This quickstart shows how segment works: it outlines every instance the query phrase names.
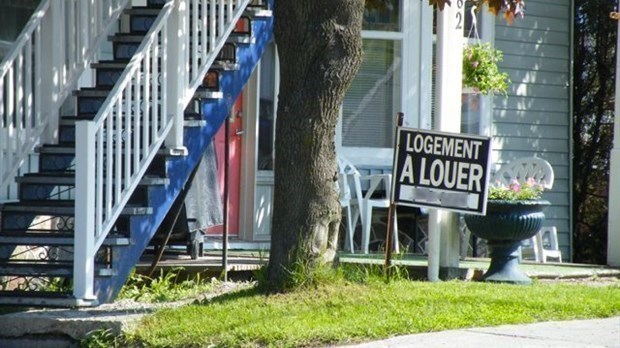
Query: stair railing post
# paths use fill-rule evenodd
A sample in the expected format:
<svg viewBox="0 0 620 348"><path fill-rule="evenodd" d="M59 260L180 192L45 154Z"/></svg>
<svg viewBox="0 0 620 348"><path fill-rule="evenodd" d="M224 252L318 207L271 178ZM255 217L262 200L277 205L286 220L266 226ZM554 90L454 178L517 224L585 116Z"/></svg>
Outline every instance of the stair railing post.
<svg viewBox="0 0 620 348"><path fill-rule="evenodd" d="M39 96L42 100L41 105L41 111L46 114L47 124L42 140L46 142L54 143L57 138L59 103L61 88L64 78L65 42L65 20L64 15L65 5L65 1L50 1L49 8L49 15L43 19L41 30L42 52L49 52L41 60L42 69L39 83L41 95ZM35 52L35 54L43 54L40 52Z"/></svg>
<svg viewBox="0 0 620 348"><path fill-rule="evenodd" d="M79 301L95 301L94 290L94 277L95 271L94 267L95 249L95 174L96 166L102 163L96 164L97 157L95 150L95 143L96 131L94 122L88 121L77 121L76 126L76 185L74 233L74 252L73 281L74 285L73 292L75 298Z"/></svg>
<svg viewBox="0 0 620 348"><path fill-rule="evenodd" d="M183 144L183 123L184 119L183 114L185 106L185 91L188 87L187 76L187 69L189 69L187 62L189 36L188 29L189 24L187 19L188 13L188 0L177 0L174 8L168 20L166 33L167 37L167 47L163 53L166 57L166 77L163 81L168 84L167 89L167 93L161 96L167 99L166 108L165 112L173 123L172 128L166 140L166 146L175 153L182 155L187 154L187 150Z"/></svg>

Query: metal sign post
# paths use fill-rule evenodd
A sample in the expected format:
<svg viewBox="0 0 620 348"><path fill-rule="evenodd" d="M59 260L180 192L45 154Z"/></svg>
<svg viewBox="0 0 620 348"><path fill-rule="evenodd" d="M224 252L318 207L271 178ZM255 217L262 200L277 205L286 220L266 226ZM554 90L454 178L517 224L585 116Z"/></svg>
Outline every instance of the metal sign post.
<svg viewBox="0 0 620 348"><path fill-rule="evenodd" d="M223 236L222 253L223 281L228 282L228 247L229 225L228 217L229 209L229 191L230 151L229 146L230 148L230 123L232 120L232 106L230 106L228 117L224 120L225 126L225 142L224 165L224 185L223 200L224 204L223 215Z"/></svg>
<svg viewBox="0 0 620 348"><path fill-rule="evenodd" d="M620 113L620 54L617 53L616 62L615 97L615 109L614 136L613 147L610 154L609 196L608 217L608 238L607 261L609 266L620 267L620 214L616 214L620 209ZM620 49L620 12L612 12L610 15L612 19L618 20L618 30L616 51Z"/></svg>
<svg viewBox="0 0 620 348"><path fill-rule="evenodd" d="M392 247L394 237L392 234L393 225L393 221L396 208L393 197L394 197L393 190L389 198L390 200L390 204L388 210L386 238L385 268L385 272L389 278L390 273L391 261L392 256L393 246ZM398 130L403 124L404 118L404 114L401 112L397 112L397 121L396 134L398 134ZM397 137L395 137L395 144L394 149L398 148L397 147ZM394 174L392 174L392 188L394 181ZM396 149L394 153L396 154ZM393 157L396 158L396 155Z"/></svg>

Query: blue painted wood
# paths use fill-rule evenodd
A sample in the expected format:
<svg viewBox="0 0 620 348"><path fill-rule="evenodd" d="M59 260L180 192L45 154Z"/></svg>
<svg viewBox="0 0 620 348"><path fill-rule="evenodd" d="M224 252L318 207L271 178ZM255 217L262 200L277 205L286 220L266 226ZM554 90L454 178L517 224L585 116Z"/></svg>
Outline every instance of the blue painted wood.
<svg viewBox="0 0 620 348"><path fill-rule="evenodd" d="M238 62L241 68L236 71L222 72L220 79L220 86L225 97L219 100L210 100L203 103L202 110L208 123L204 126L184 129L184 144L188 150L188 156L169 158L166 164L166 170L170 183L165 187L151 187L149 194L149 204L153 209L153 213L145 216L133 216L129 218L129 223L133 244L125 248L121 255L114 261L114 268L118 271L116 276L105 278L96 278L95 283L95 290L100 302L108 302L114 298L121 289L130 273L183 187L192 170L198 163L203 153L226 118L229 109L240 94L243 88L257 64L267 44L272 40L273 18L255 18L252 24L256 39L255 43L249 46L240 45L238 49Z"/></svg>

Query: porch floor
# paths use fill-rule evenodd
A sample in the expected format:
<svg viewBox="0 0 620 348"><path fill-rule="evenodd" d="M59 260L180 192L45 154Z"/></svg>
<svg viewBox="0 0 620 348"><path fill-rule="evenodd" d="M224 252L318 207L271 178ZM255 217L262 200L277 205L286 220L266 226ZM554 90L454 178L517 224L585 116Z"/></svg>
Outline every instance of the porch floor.
<svg viewBox="0 0 620 348"><path fill-rule="evenodd" d="M567 263L548 262L543 264L525 260L520 265L521 270L531 278L538 279L574 279L594 277L607 277L620 278L620 269L599 265ZM410 274L416 277L425 279L427 273L428 259L426 255L412 254L395 254L392 260L392 265L401 265L406 267ZM487 269L490 263L490 258L473 258L470 257L460 260L458 269L459 279L474 280L481 276ZM347 264L365 264L384 265L385 261L385 256L381 253L374 254L340 254L340 262Z"/></svg>
<svg viewBox="0 0 620 348"><path fill-rule="evenodd" d="M620 278L620 269L599 265L551 262L543 264L525 260L521 263L520 268L530 277L536 279L574 279L594 277L605 277ZM212 277L219 277L223 271L222 250L206 250L203 256L193 260L186 253L179 251L165 253L156 267L155 273L158 274L160 269L167 270L182 267L189 273L199 273ZM228 254L228 267L229 277L236 278L250 278L252 273L268 262L268 251L260 250L230 250ZM392 260L392 264L405 266L410 274L416 279L426 279L428 261L427 256L418 254L395 254ZM460 261L458 269L458 278L468 280L477 279L489 267L490 259L486 258L467 258ZM339 253L339 262L343 264L354 264L383 266L384 262L384 253L359 254ZM137 273L147 273L151 266L153 255L145 255L136 267Z"/></svg>

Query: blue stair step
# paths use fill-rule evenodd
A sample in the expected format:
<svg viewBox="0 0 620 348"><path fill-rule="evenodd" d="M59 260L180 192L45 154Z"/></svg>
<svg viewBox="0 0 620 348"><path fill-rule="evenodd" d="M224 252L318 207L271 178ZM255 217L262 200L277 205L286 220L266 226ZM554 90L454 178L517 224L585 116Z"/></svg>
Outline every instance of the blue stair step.
<svg viewBox="0 0 620 348"><path fill-rule="evenodd" d="M133 7L133 8L125 10L124 13L130 15L129 25L131 33L139 33L143 34L147 33L152 26L155 21L161 10L160 8L146 7Z"/></svg>
<svg viewBox="0 0 620 348"><path fill-rule="evenodd" d="M131 59L137 50L141 43L145 35L136 34L132 33L121 33L109 37L109 39L113 45L113 54L114 60L123 60L127 61Z"/></svg>
<svg viewBox="0 0 620 348"><path fill-rule="evenodd" d="M89 302L79 301L74 298L72 294L68 293L47 291L23 291L15 290L13 291L0 291L0 305L15 306L53 307L89 307L95 305L96 301Z"/></svg>
<svg viewBox="0 0 620 348"><path fill-rule="evenodd" d="M63 204L56 202L43 201L39 203L31 202L27 204L13 203L5 203L2 207L2 217L3 227L7 227L11 225L10 217L17 215L46 216L74 216L74 204ZM154 211L151 207L135 206L126 206L122 211L121 215L145 215L150 214Z"/></svg>
<svg viewBox="0 0 620 348"><path fill-rule="evenodd" d="M47 200L53 200L54 202L65 201L73 201L75 190L75 174L70 172L56 173L40 173L32 173L16 178L16 181L19 185L19 199L24 202ZM161 185L167 185L170 179L147 175L140 180L138 187L130 199L130 203L139 204L148 204L148 188L152 186Z"/></svg>
<svg viewBox="0 0 620 348"><path fill-rule="evenodd" d="M91 68L95 69L96 73L95 79L97 87L102 88L112 88L116 83L122 74L124 70L128 63L127 61L105 61L91 64Z"/></svg>
<svg viewBox="0 0 620 348"><path fill-rule="evenodd" d="M231 43L242 44L248 45L256 43L256 39L253 35L252 28L252 20L250 16L244 15L239 20L237 23L237 26L227 39L227 42Z"/></svg>
<svg viewBox="0 0 620 348"><path fill-rule="evenodd" d="M111 61L102 61L95 63L90 64L91 68L96 69L96 82L97 88L104 89L111 89L116 83L124 71L128 63L128 60L115 60ZM162 63L161 59L158 59L158 64L161 65ZM160 74L157 71L156 74Z"/></svg>
<svg viewBox="0 0 620 348"><path fill-rule="evenodd" d="M0 235L0 245L19 245L42 246L73 246L74 242L73 233L23 233L21 234L15 234L11 235L3 234ZM112 235L107 237L103 244L106 246L125 246L130 245L130 239L124 236L116 236Z"/></svg>
<svg viewBox="0 0 620 348"><path fill-rule="evenodd" d="M244 11L244 15L247 15L252 17L269 18L273 16L272 12L269 8L269 0L253 0L249 4Z"/></svg>
<svg viewBox="0 0 620 348"><path fill-rule="evenodd" d="M73 273L73 261L52 261L48 260L44 261L20 260L13 260L11 261L0 261L0 276L6 276L25 277L29 276L36 277L71 277Z"/></svg>
<svg viewBox="0 0 620 348"><path fill-rule="evenodd" d="M62 202L56 205L46 202L48 206L36 206L34 202L27 205L13 206L5 205L2 210L2 215L0 221L2 225L2 233L10 235L29 233L72 233L74 228L74 210L73 206L64 206L60 205ZM151 215L154 210L151 208L138 206L130 207L123 208L120 219L115 223L115 228L121 231L129 230L127 226L128 221L137 216Z"/></svg>
<svg viewBox="0 0 620 348"><path fill-rule="evenodd" d="M81 120L87 119L88 118L73 116L63 116L59 122L59 145L64 146L74 146L76 141L75 136L75 122ZM199 93L193 97L202 99L200 100L209 99L219 99L223 98L223 93L216 91L204 90L205 94ZM193 121L197 119L195 116L197 112L190 110L186 110L184 114L184 119ZM185 126L191 126L191 125L185 122Z"/></svg>
<svg viewBox="0 0 620 348"><path fill-rule="evenodd" d="M160 8L164 6L169 0L147 0L147 6L149 7L156 8Z"/></svg>
<svg viewBox="0 0 620 348"><path fill-rule="evenodd" d="M16 178L16 181L21 184L46 185L46 184L53 185L58 185L71 186L75 185L75 176L71 173L51 173L39 172L37 173L30 173L20 177ZM166 185L170 182L168 178L156 177L147 175L141 179L139 185L147 186L162 185Z"/></svg>
<svg viewBox="0 0 620 348"><path fill-rule="evenodd" d="M44 145L35 149L38 154L39 152L39 170L43 172L73 172L75 169L75 150L74 146L58 145Z"/></svg>
<svg viewBox="0 0 620 348"><path fill-rule="evenodd" d="M218 71L235 71L240 69L240 65L238 61L238 53L237 55L238 45L233 42L226 42L218 54L211 66L209 70ZM193 60L190 56L190 67L193 63Z"/></svg>
<svg viewBox="0 0 620 348"><path fill-rule="evenodd" d="M35 260L11 260L7 261L0 261L0 276L23 277L49 277L68 278L73 276L73 261L55 261L47 260L43 261ZM114 271L101 265L95 265L96 269L95 275L108 277L114 275Z"/></svg>
<svg viewBox="0 0 620 348"><path fill-rule="evenodd" d="M39 172L56 173L73 173L75 170L75 148L74 144L69 145L65 144L58 145L44 145L35 149L38 154L39 152ZM172 155L164 147L158 151L158 155L150 165L147 173L155 176L166 177L165 162L165 156Z"/></svg>
<svg viewBox="0 0 620 348"><path fill-rule="evenodd" d="M39 216L65 217L72 218L75 214L73 202L58 202L42 201L40 202L28 202L27 204L15 203L5 203L0 210L2 212L1 219L3 231L14 230L22 231L29 228L30 221ZM152 214L153 210L151 207L137 206L126 206L121 213L123 215L145 215ZM72 230L72 226L67 225L66 230Z"/></svg>
<svg viewBox="0 0 620 348"><path fill-rule="evenodd" d="M209 89L205 88L199 87L194 94L194 98L203 99L222 99L223 97L223 92L219 91L213 91Z"/></svg>
<svg viewBox="0 0 620 348"><path fill-rule="evenodd" d="M77 96L77 110L78 116L88 118L93 118L97 113L105 101L110 92L110 89L105 88L83 88L73 92L73 96Z"/></svg>

